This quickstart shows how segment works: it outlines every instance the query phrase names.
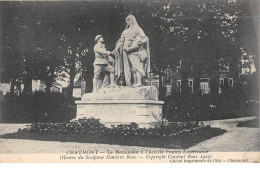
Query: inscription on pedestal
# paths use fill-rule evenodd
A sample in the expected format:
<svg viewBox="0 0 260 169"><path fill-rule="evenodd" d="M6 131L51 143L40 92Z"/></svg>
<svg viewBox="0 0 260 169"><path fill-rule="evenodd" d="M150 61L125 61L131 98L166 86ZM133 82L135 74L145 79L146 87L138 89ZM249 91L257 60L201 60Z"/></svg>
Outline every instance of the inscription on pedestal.
<svg viewBox="0 0 260 169"><path fill-rule="evenodd" d="M154 115L157 117L161 117L162 115L162 110L161 105L164 103L161 101L151 101L147 103L146 102L137 100L135 101L132 100L131 103L127 103L127 101L123 101L118 100L118 104L116 100L111 103L106 102L105 100L103 104L98 101L98 103L88 102L85 101L85 103L81 102L78 104L77 109L77 119L79 118L86 117L88 118L93 117L99 119L101 123L108 124L128 124L132 122L134 122L140 125L156 122Z"/></svg>
<svg viewBox="0 0 260 169"><path fill-rule="evenodd" d="M77 107L77 118L87 117L88 118L93 117L101 120L99 121L107 126L122 124L128 124L133 122L138 123L140 127L144 126L148 127L150 124L155 122L162 117L162 106L164 102L158 100L158 93L157 89L153 86L140 86L142 87L131 88L127 87L113 88L104 88L99 90L95 93L88 93L83 95L81 101L76 101Z"/></svg>

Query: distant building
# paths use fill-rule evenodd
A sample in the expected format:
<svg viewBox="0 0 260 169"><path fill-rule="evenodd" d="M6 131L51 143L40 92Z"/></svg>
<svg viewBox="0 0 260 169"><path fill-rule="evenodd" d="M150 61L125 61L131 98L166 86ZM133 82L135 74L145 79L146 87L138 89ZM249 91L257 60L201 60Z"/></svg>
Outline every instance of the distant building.
<svg viewBox="0 0 260 169"><path fill-rule="evenodd" d="M209 75L204 73L204 74L201 75L200 80L200 85L201 93L202 95L206 94L210 94L210 76Z"/></svg>
<svg viewBox="0 0 260 169"><path fill-rule="evenodd" d="M172 66L168 65L166 69L163 70L164 75L163 82L163 87L167 88L166 89L166 96L172 95L170 94L173 92L181 92L182 81L181 79L180 70L180 66ZM194 76L192 71L191 71L188 77L188 86L191 93L195 92L194 91Z"/></svg>
<svg viewBox="0 0 260 169"><path fill-rule="evenodd" d="M200 90L202 95L211 93L211 83L217 83L216 85L218 89L218 93L222 93L222 87L225 86L233 87L238 80L239 82L238 75L233 72L230 71L230 67L229 64L223 64L223 63L222 59L220 63L219 61L219 70L215 72L210 74L205 72L202 72L198 80L195 82L195 77L192 66L189 73L188 71L188 85L190 93L194 93L194 87L195 85L200 87ZM168 65L163 71L165 75L162 82L163 86L166 90L166 96L170 96L172 92L182 92L182 81L180 72L181 68L181 61L179 65L172 66ZM200 84L193 84L195 83L199 83Z"/></svg>
<svg viewBox="0 0 260 169"><path fill-rule="evenodd" d="M50 90L52 92L57 92L62 93L62 86L59 84L54 82L51 87ZM40 81L40 82L39 86L38 91L42 91L45 92L46 90L46 84L45 86L44 82Z"/></svg>
<svg viewBox="0 0 260 169"><path fill-rule="evenodd" d="M46 90L46 86L43 81L37 80L32 80L32 92L40 91L44 91ZM3 96L7 94L9 91L10 93L10 84L6 83L2 83L1 85L0 83L0 91L2 95ZM62 93L62 89L63 89L61 85L57 83L53 83L53 84L50 90L52 91L50 92L57 92ZM19 95L23 92L24 88L24 84L20 84L20 86L14 86L14 93L15 95ZM17 88L19 87L19 89Z"/></svg>
<svg viewBox="0 0 260 169"><path fill-rule="evenodd" d="M0 83L0 91L2 94L2 96L6 95L7 92L10 92L10 84L6 83Z"/></svg>

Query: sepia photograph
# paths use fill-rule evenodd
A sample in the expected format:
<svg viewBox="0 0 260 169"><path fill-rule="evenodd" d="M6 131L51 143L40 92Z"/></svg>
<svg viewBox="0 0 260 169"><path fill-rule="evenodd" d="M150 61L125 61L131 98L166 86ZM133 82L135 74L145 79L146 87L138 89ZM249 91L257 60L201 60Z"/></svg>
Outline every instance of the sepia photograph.
<svg viewBox="0 0 260 169"><path fill-rule="evenodd" d="M111 0L37 1L0 1L0 163L260 163L259 93L260 0Z"/></svg>

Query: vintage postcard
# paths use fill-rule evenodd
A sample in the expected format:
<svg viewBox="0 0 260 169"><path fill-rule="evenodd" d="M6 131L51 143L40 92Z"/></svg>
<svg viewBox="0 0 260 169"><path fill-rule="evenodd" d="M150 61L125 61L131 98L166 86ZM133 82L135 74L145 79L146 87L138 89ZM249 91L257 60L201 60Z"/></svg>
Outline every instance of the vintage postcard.
<svg viewBox="0 0 260 169"><path fill-rule="evenodd" d="M259 48L260 4L259 0L127 0L83 0L79 1L0 1L0 159L0 163L157 163L260 163L259 94Z"/></svg>

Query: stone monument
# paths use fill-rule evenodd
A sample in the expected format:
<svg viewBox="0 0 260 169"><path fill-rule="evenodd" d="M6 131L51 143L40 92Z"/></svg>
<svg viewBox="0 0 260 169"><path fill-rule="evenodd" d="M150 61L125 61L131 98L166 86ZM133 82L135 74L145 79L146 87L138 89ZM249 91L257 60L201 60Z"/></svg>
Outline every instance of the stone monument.
<svg viewBox="0 0 260 169"><path fill-rule="evenodd" d="M94 72L94 79L93 83L94 87L93 93L87 93L83 95L80 101L76 101L77 107L77 118L87 117L88 118L93 117L98 119L109 128L111 125L128 124L133 122L137 123L140 127L153 127L153 124L162 119L162 106L164 102L158 100L158 92L155 86L143 86L145 79L150 71L150 58L149 39L138 25L134 15L128 15L126 19L126 28L121 35L120 39L117 41L116 46L113 52L107 51L104 44L104 40L101 35L97 35L95 39L96 43L97 43L94 48L95 53ZM110 73L109 86L106 75L102 80L102 72ZM126 86L122 86L122 83L117 81L120 79L124 79ZM103 84L97 85L98 81ZM114 54L115 60L112 57ZM120 87L115 84L120 84Z"/></svg>
<svg viewBox="0 0 260 169"><path fill-rule="evenodd" d="M158 94L157 89L153 86L143 86L141 87L131 88L127 87L105 88L100 89L95 93L87 93L83 95L81 101L76 101L77 107L77 118L88 117L92 117L100 119L101 123L105 124L107 127L111 127L111 125L126 124L133 122L137 123L141 127L153 127L153 123L157 122L157 120L162 118L162 106L164 102L158 100Z"/></svg>

